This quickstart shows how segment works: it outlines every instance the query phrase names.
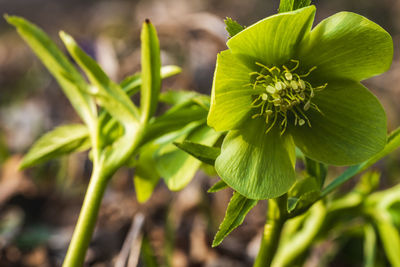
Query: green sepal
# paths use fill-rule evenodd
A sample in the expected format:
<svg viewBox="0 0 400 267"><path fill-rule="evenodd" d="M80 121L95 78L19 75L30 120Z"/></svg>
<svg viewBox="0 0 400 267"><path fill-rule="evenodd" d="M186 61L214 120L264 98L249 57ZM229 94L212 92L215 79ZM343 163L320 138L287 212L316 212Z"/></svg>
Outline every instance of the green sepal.
<svg viewBox="0 0 400 267"><path fill-rule="evenodd" d="M141 62L142 66L141 77L142 81L141 90L141 103L140 107L141 111L141 120L146 121L151 118L154 114L156 110L161 84L160 70L161 66L160 52L159 43L155 27L151 24L149 20L146 20L143 24L141 35Z"/></svg>
<svg viewBox="0 0 400 267"><path fill-rule="evenodd" d="M314 160L333 165L350 165L359 163L366 160L383 149L386 143L386 116L382 106L374 95L358 82L348 81L333 81L328 83L328 86L313 97L313 102L320 108L321 112L311 108L307 113L307 115L311 123L311 128L306 125L302 126L288 125L288 129L293 136L296 146L299 147L306 156Z"/></svg>
<svg viewBox="0 0 400 267"><path fill-rule="evenodd" d="M299 44L307 35L311 29L316 9L315 6L311 6L289 12L277 14L266 18L248 27L233 37L228 40L227 45L234 55L238 56L243 60L251 67L256 68L255 62L259 62L270 67L275 66L279 66L294 58L294 56Z"/></svg>
<svg viewBox="0 0 400 267"><path fill-rule="evenodd" d="M236 191L248 198L255 199L263 199L274 198L286 193L295 181L295 173L294 169L295 159L295 147L292 139L290 135L284 134L281 137L279 127L274 127L266 134L266 125L264 119L250 119L243 128L236 130L229 131L222 144L221 153L218 157L215 163L215 168L221 179Z"/></svg>
<svg viewBox="0 0 400 267"><path fill-rule="evenodd" d="M219 155L221 151L221 149L220 148L207 146L185 140L181 143L175 142L174 143L177 147L186 152L197 159L205 163L210 165L214 165L216 159Z"/></svg>
<svg viewBox="0 0 400 267"><path fill-rule="evenodd" d="M216 247L236 228L243 223L245 217L250 210L257 204L258 200L249 199L236 192L235 191L228 205L224 219L220 226L218 231L213 240L212 247Z"/></svg>
<svg viewBox="0 0 400 267"><path fill-rule="evenodd" d="M245 27L244 27L241 25L236 21L229 17L227 17L224 21L224 22L226 26L225 30L226 29L230 36L231 37L235 36L237 34L242 31Z"/></svg>
<svg viewBox="0 0 400 267"><path fill-rule="evenodd" d="M58 127L39 138L24 157L19 167L22 169L35 165L60 156L74 152L82 151L90 148L89 132L86 126L81 124L72 124Z"/></svg>
<svg viewBox="0 0 400 267"><path fill-rule="evenodd" d="M318 67L312 72L312 77L318 77L322 80L335 78L340 79L350 79L356 81L363 80L382 73L388 70L391 66L393 55L393 42L389 33L388 33L378 25L362 16L351 12L340 12L324 20L315 27L309 36L300 45L300 51L298 57L305 71L312 67Z"/></svg>
<svg viewBox="0 0 400 267"><path fill-rule="evenodd" d="M242 123L250 117L252 98L254 91L251 87L245 85L250 83L249 74L252 70L245 65L236 57L232 55L231 51L225 50L218 54L217 59L212 88L211 99L211 106L208 114L207 123L217 131L225 131L239 127Z"/></svg>

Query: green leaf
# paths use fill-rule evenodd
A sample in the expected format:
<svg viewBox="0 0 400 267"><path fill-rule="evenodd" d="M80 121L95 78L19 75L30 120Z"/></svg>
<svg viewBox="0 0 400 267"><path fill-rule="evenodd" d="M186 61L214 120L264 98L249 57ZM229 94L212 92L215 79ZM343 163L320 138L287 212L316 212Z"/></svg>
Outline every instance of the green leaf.
<svg viewBox="0 0 400 267"><path fill-rule="evenodd" d="M400 259L399 255L400 247L400 235L398 230L391 222L389 215L384 211L380 211L382 210L376 212L374 217L375 221L379 234L379 236L383 244L384 249L390 263L394 267L400 267Z"/></svg>
<svg viewBox="0 0 400 267"><path fill-rule="evenodd" d="M231 37L235 36L237 34L243 30L245 28L236 21L229 17L227 17L224 21L224 22L226 25L226 29L230 36Z"/></svg>
<svg viewBox="0 0 400 267"><path fill-rule="evenodd" d="M265 135L266 125L264 119L252 119L246 123L244 127L238 130L233 130L228 133L223 142L220 154L215 163L215 167L222 180L245 197L253 199L263 199L274 198L286 193L295 181L295 174L294 170L295 158L295 147L292 139L290 135L284 134L281 137L279 127L274 127Z"/></svg>
<svg viewBox="0 0 400 267"><path fill-rule="evenodd" d="M124 134L116 140L102 152L105 158L104 165L104 175L110 174L116 171L121 165L125 163L142 138L137 137L143 134L143 128L139 126L139 116L137 108L131 101L128 95L121 89L119 85L110 80L98 64L80 48L72 37L61 31L60 36L72 57L83 70L92 84L90 90L91 94L95 97L98 103L102 106L116 119L123 125ZM132 141L133 137L135 141Z"/></svg>
<svg viewBox="0 0 400 267"><path fill-rule="evenodd" d="M296 208L300 201L300 199L296 197L289 197L287 203L287 209L288 213L292 213Z"/></svg>
<svg viewBox="0 0 400 267"><path fill-rule="evenodd" d="M302 39L307 35L311 28L315 13L315 6L309 6L295 11L274 15L266 18L248 27L227 41L227 45L234 55L238 55L243 59L253 68L257 67L255 63L258 62L270 66L279 66L294 58L297 48Z"/></svg>
<svg viewBox="0 0 400 267"><path fill-rule="evenodd" d="M121 88L130 96L134 95L135 94L140 91L141 83L142 85L141 73L136 73L132 75L125 78L120 84ZM161 79L165 79L173 76L180 73L181 72L181 68L177 66L173 65L168 65L166 66L162 66L161 69Z"/></svg>
<svg viewBox="0 0 400 267"><path fill-rule="evenodd" d="M295 211L301 211L307 208L317 200L319 199L321 190L320 191L320 186L319 181L317 181L315 177L310 176L296 181L292 188L288 191L288 198L287 209L289 214Z"/></svg>
<svg viewBox="0 0 400 267"><path fill-rule="evenodd" d="M212 187L209 188L207 192L210 193L214 193L219 191L228 187L228 186L223 180L219 180L219 181L215 183Z"/></svg>
<svg viewBox="0 0 400 267"><path fill-rule="evenodd" d="M292 11L298 9L308 6L311 4L311 0L281 0L280 3L279 9L279 13Z"/></svg>
<svg viewBox="0 0 400 267"><path fill-rule="evenodd" d="M327 173L327 165L319 162L317 162L309 158L305 157L305 161L306 169L307 173L315 178L320 186L321 189L324 185L325 180Z"/></svg>
<svg viewBox="0 0 400 267"><path fill-rule="evenodd" d="M294 139L296 146L299 147L306 156L314 160L334 165L350 165L359 163L366 160L380 151L384 148L386 141L386 115L381 105L374 95L359 83L351 81L331 81L324 90L316 94L313 101L321 110L322 114L314 109L310 109L307 114L311 123L311 127L302 127L291 124L288 127Z"/></svg>
<svg viewBox="0 0 400 267"><path fill-rule="evenodd" d="M149 199L153 192L160 179L160 176L157 171L155 167L154 167L156 163L153 157L158 147L159 146L152 144L154 145L150 145L144 146L141 150L142 152L140 153L138 162L135 168L134 182L136 193L137 199L139 203L144 203Z"/></svg>
<svg viewBox="0 0 400 267"><path fill-rule="evenodd" d="M210 98L209 96L198 94L200 95L198 95L191 99L193 102L204 108L208 112L210 110L211 104Z"/></svg>
<svg viewBox="0 0 400 267"><path fill-rule="evenodd" d="M123 135L120 132L120 126L115 119L111 117L109 113L104 110L100 113L99 120L100 128L107 139L115 140L117 137ZM130 96L131 96L139 92L141 83L141 73L130 76L120 83L120 85L125 92ZM165 66L161 68L161 79L167 78L180 72L181 70L179 67L171 65L172 66ZM160 134L163 135L162 131ZM206 116L205 114L202 118ZM117 133L116 135L113 133Z"/></svg>
<svg viewBox="0 0 400 267"><path fill-rule="evenodd" d="M299 59L303 69L307 69L317 65L317 69L313 72L312 76L319 76L321 79L342 78L358 81L383 73L389 69L393 58L393 44L391 36L383 29L378 25L362 16L354 13L346 12L340 12L326 19L320 23L313 29L309 38L304 40L300 47Z"/></svg>
<svg viewBox="0 0 400 267"><path fill-rule="evenodd" d="M161 149L156 157L157 168L159 172L164 179L169 189L173 191L181 190L183 188L191 181L201 164L201 161L191 156L187 153L179 149L171 143ZM209 146L213 145L217 141L221 134L215 132L214 130L204 125L194 130L185 138L187 140Z"/></svg>
<svg viewBox="0 0 400 267"><path fill-rule="evenodd" d="M88 86L84 79L66 57L58 48L54 43L41 29L22 18L14 16L9 16L5 16L7 22L15 26L23 39L24 39L61 86L65 94L78 114L87 125L91 124L95 116L96 111L94 103L87 93Z"/></svg>
<svg viewBox="0 0 400 267"><path fill-rule="evenodd" d="M159 100L165 103L172 105L176 105L184 103L200 95L199 93L191 91L185 91L179 90L181 91L169 90L171 91L167 91L160 94Z"/></svg>
<svg viewBox="0 0 400 267"><path fill-rule="evenodd" d="M24 157L19 168L23 169L62 155L74 152L86 150L90 147L89 133L86 126L79 124L72 124L70 125L60 126L40 137Z"/></svg>
<svg viewBox="0 0 400 267"><path fill-rule="evenodd" d="M231 232L240 225L242 224L248 212L257 204L258 200L249 199L241 195L235 191L228 205L224 219L220 226L218 231L214 238L212 246L215 247L219 245L225 238Z"/></svg>
<svg viewBox="0 0 400 267"><path fill-rule="evenodd" d="M207 111L202 108L196 104L190 103L188 102L175 106L162 115L158 117L151 120L146 128L146 132L143 141L145 143L155 139L161 136L170 132L176 131L180 129L188 124L195 122L204 122L207 116Z"/></svg>
<svg viewBox="0 0 400 267"><path fill-rule="evenodd" d="M321 231L322 226L326 223L326 219L327 211L325 206L321 200L312 206L307 212L307 215L299 217L293 220L288 221L285 225L285 231L289 232L290 236L283 236L283 242L281 242L277 252L274 256L272 266L297 266L293 264L299 260L299 255L303 255L307 252L318 237Z"/></svg>
<svg viewBox="0 0 400 267"><path fill-rule="evenodd" d="M143 24L141 35L141 59L142 69L141 76L142 80L141 93L141 109L142 115L141 120L146 121L153 116L156 110L161 84L160 70L161 66L160 53L159 43L156 31L154 27L147 19Z"/></svg>
<svg viewBox="0 0 400 267"><path fill-rule="evenodd" d="M79 47L73 38L64 32L60 32L60 36L70 54L88 77L93 86L90 89L90 93L93 94L100 103L111 115L124 124L125 123L129 123L136 122L138 117L138 112L136 108L124 91L119 86L119 85L110 80L98 64Z"/></svg>
<svg viewBox="0 0 400 267"><path fill-rule="evenodd" d="M217 59L216 68L213 81L211 100L211 106L207 120L208 125L212 127L217 131L224 131L239 127L243 121L249 119L250 115L252 99L251 95L254 95L254 90L249 87L245 87L250 81L249 74L252 70L242 63L239 59L232 55L228 49L218 54Z"/></svg>
<svg viewBox="0 0 400 267"><path fill-rule="evenodd" d="M177 147L191 155L202 162L210 165L214 165L216 159L219 155L221 151L220 148L212 147L188 141L185 140L185 141L181 143L175 142L174 143Z"/></svg>

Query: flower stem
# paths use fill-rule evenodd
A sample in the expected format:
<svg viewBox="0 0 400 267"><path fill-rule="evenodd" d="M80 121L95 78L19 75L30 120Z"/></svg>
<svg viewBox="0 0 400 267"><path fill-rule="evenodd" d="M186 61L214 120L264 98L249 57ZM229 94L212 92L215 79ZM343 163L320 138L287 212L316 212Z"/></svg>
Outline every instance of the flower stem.
<svg viewBox="0 0 400 267"><path fill-rule="evenodd" d="M294 266L301 256L305 254L315 240L318 234L320 234L324 224L326 223L326 219L327 211L325 206L321 200L313 205L313 207L309 210L309 214L306 219L303 223L302 229L296 231L296 232L289 236L289 242L284 242L278 252L275 256L274 262L274 266L287 267Z"/></svg>
<svg viewBox="0 0 400 267"><path fill-rule="evenodd" d="M63 264L63 267L74 267L83 266L84 261L87 248L88 248L95 226L99 209L104 192L108 183L108 178L103 176L101 166L94 165L94 168L92 174L82 207L76 227Z"/></svg>
<svg viewBox="0 0 400 267"><path fill-rule="evenodd" d="M254 267L265 267L270 266L274 256L277 250L282 230L284 224L287 219L286 205L287 199L287 194L275 199L270 199L268 203L268 208L267 221L264 228L264 232L262 237L260 249L254 264Z"/></svg>

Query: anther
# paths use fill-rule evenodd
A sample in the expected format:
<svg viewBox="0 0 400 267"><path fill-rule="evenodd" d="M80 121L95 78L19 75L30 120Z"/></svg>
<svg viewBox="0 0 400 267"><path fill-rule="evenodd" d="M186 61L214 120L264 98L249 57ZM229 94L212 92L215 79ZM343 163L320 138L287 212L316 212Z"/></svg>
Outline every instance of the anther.
<svg viewBox="0 0 400 267"><path fill-rule="evenodd" d="M292 74L289 72L287 72L284 74L286 79L288 80L292 80L293 78Z"/></svg>
<svg viewBox="0 0 400 267"><path fill-rule="evenodd" d="M265 117L265 121L267 125L267 129L265 133L268 133L275 125L279 125L281 135L285 133L288 123L290 122L300 126L307 124L311 128L311 123L306 114L309 109L314 109L323 114L315 103L311 103L315 93L325 88L327 84L322 85L314 88L309 82L302 78L307 77L316 67L311 67L307 73L300 75L294 72L298 68L300 64L298 60L290 60L295 64L285 65L278 67L274 66L270 68L262 64L257 62L256 65L262 68L259 72L250 72L251 85L249 86L253 87L252 94L254 98L251 106L258 109L257 114L252 115L252 118ZM294 116L293 121L289 121L288 112L291 112ZM293 68L286 67L291 65ZM279 122L277 121L279 116Z"/></svg>
<svg viewBox="0 0 400 267"><path fill-rule="evenodd" d="M298 82L301 89L303 90L307 87L306 86L304 81L300 79Z"/></svg>
<svg viewBox="0 0 400 267"><path fill-rule="evenodd" d="M276 90L280 91L281 90L283 89L281 82L277 82L275 85Z"/></svg>
<svg viewBox="0 0 400 267"><path fill-rule="evenodd" d="M262 100L264 101L268 100L268 96L265 92L263 95L262 93Z"/></svg>
<svg viewBox="0 0 400 267"><path fill-rule="evenodd" d="M298 85L296 81L294 81L294 80L290 82L291 89L292 87L295 91L296 90L298 89Z"/></svg>
<svg viewBox="0 0 400 267"><path fill-rule="evenodd" d="M276 89L273 87L269 85L270 86L267 86L266 90L268 93L273 94L276 92Z"/></svg>
<svg viewBox="0 0 400 267"><path fill-rule="evenodd" d="M307 101L303 108L306 112L310 107L311 103L311 102L309 101L311 100Z"/></svg>

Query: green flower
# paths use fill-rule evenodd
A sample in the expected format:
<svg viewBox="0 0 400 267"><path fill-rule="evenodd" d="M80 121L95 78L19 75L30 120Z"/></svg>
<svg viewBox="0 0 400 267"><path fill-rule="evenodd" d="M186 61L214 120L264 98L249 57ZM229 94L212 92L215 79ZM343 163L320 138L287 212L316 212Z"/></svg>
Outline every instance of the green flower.
<svg viewBox="0 0 400 267"><path fill-rule="evenodd" d="M294 11L274 15L258 22L232 37L227 43L229 49L221 52L218 56L212 91L212 102L208 117L208 124L218 131L229 131L223 142L220 156L216 160L215 166L218 173L227 184L246 197L256 199L263 199L276 197L287 192L295 180L295 145L310 159L334 165L350 165L362 162L381 150L386 142L386 115L378 99L359 82L390 69L393 53L392 37L378 25L359 15L347 12L338 13L324 20L311 30L315 12L314 5Z"/></svg>

